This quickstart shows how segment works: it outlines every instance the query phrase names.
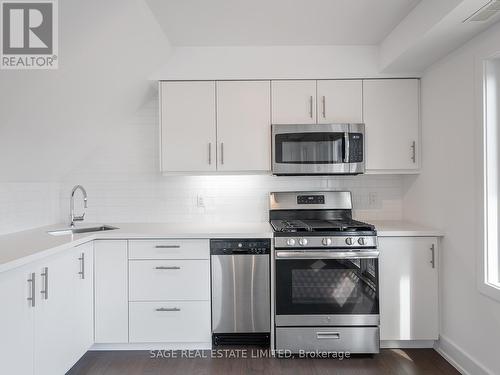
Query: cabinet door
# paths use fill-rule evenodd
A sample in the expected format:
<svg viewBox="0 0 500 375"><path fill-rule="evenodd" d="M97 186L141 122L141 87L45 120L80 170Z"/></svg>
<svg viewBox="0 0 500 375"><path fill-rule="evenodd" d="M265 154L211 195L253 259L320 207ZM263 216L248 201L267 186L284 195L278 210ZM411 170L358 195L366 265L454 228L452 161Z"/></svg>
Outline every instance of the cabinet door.
<svg viewBox="0 0 500 375"><path fill-rule="evenodd" d="M24 267L11 271L0 273L0 299L2 306L0 309L0 374L8 374L33 375L33 327L34 311L38 302L38 295L36 295L35 306L31 306L31 302L26 299L31 296L31 283L27 280L31 278L32 266Z"/></svg>
<svg viewBox="0 0 500 375"><path fill-rule="evenodd" d="M380 287L380 296L381 340L438 340L438 244L436 238L426 237L379 237L380 259L379 263Z"/></svg>
<svg viewBox="0 0 500 375"><path fill-rule="evenodd" d="M76 361L73 343L75 326L79 324L75 310L75 303L80 296L76 295L74 287L77 277L76 268L77 260L74 251L68 251L47 259L36 271L39 276L37 280L37 288L40 301L36 308L34 323L34 362L35 374L47 375L56 374L63 374L71 368Z"/></svg>
<svg viewBox="0 0 500 375"><path fill-rule="evenodd" d="M217 169L221 171L269 171L271 166L270 158L271 154L270 101L270 81L226 81L217 83L217 136L219 145L218 164Z"/></svg>
<svg viewBox="0 0 500 375"><path fill-rule="evenodd" d="M127 240L98 240L94 242L95 272L95 284L94 288L95 298L95 343L128 343L128 282L127 269L128 267Z"/></svg>
<svg viewBox="0 0 500 375"><path fill-rule="evenodd" d="M203 172L216 170L216 118L215 95L215 81L207 82L164 82L160 83L161 91L161 136L162 172Z"/></svg>
<svg viewBox="0 0 500 375"><path fill-rule="evenodd" d="M272 123L277 124L299 124L316 123L316 80L286 80L282 81L271 81L272 95Z"/></svg>
<svg viewBox="0 0 500 375"><path fill-rule="evenodd" d="M317 83L317 105L318 123L363 123L363 118L362 103L363 99L362 94L362 80L319 80Z"/></svg>
<svg viewBox="0 0 500 375"><path fill-rule="evenodd" d="M364 80L363 85L364 109L364 120L366 128L366 169L372 171L385 171L392 172L417 170L419 165L419 79L384 79L382 80Z"/></svg>
<svg viewBox="0 0 500 375"><path fill-rule="evenodd" d="M74 300L73 319L74 321L71 344L73 347L75 362L91 347L94 341L94 326L93 269L93 242L89 242L75 248L73 252L73 263L72 263L74 278L73 284L75 297Z"/></svg>

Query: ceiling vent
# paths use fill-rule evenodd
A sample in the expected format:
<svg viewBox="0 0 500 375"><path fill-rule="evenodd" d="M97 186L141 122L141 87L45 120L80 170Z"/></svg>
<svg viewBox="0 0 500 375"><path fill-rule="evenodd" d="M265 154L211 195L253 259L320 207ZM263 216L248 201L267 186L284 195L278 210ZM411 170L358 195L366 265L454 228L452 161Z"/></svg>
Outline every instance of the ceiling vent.
<svg viewBox="0 0 500 375"><path fill-rule="evenodd" d="M495 15L500 11L500 0L491 0L486 4L478 10L471 15L471 16L464 20L464 22L482 22L486 21Z"/></svg>

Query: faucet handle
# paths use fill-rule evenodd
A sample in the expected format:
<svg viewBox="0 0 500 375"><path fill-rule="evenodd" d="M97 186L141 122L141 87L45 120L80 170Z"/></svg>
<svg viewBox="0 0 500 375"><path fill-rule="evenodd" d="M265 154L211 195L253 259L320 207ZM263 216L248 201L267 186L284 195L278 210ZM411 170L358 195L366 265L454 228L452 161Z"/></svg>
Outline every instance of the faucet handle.
<svg viewBox="0 0 500 375"><path fill-rule="evenodd" d="M85 213L84 213L80 216L75 216L73 217L73 221L83 221L85 216Z"/></svg>

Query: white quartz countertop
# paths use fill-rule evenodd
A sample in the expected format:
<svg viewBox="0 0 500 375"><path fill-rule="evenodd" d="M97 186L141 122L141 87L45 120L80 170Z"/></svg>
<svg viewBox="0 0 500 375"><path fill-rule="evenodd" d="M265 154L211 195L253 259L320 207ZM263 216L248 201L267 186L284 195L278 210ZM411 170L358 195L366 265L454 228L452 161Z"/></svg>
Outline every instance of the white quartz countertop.
<svg viewBox="0 0 500 375"><path fill-rule="evenodd" d="M171 238L273 238L273 233L271 227L266 221L262 223L214 223L210 224L204 223L105 223L120 229L108 231L69 235L54 236L47 234L48 231L65 228L66 224L58 224L0 236L0 273L29 263L72 247L97 239L129 239L140 238L144 239ZM376 228L379 236L383 237L424 236L441 236L444 234L437 230L408 222L396 221L370 221ZM79 225L83 227L98 226L94 224L87 223Z"/></svg>
<svg viewBox="0 0 500 375"><path fill-rule="evenodd" d="M369 223L375 225L377 232L378 237L440 237L444 235L442 231L421 225L406 221L376 221L370 220Z"/></svg>
<svg viewBox="0 0 500 375"><path fill-rule="evenodd" d="M65 228L66 224L58 224L0 236L0 272L15 268L78 245L97 239L127 239L140 238L144 239L165 238L253 238L272 238L273 232L268 222L263 223L220 223L215 224L199 223L105 223L118 229L114 230L71 235L52 236L46 232L50 231ZM84 223L77 227L84 227L97 226L101 224Z"/></svg>

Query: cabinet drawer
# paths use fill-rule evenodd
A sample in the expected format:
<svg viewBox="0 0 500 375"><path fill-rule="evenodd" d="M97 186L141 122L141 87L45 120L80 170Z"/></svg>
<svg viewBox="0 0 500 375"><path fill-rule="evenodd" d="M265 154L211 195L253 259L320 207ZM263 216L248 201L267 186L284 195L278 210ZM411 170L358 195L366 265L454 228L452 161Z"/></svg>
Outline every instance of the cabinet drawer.
<svg viewBox="0 0 500 375"><path fill-rule="evenodd" d="M170 239L166 240L129 240L129 259L209 259L209 240L207 239L188 240L182 239Z"/></svg>
<svg viewBox="0 0 500 375"><path fill-rule="evenodd" d="M209 300L210 292L210 267L209 260L131 260L129 263L129 301L174 300Z"/></svg>
<svg viewBox="0 0 500 375"><path fill-rule="evenodd" d="M175 301L163 302L159 302L130 302L129 307L129 322L130 342L138 343L143 342L210 342L211 338L210 301Z"/></svg>

